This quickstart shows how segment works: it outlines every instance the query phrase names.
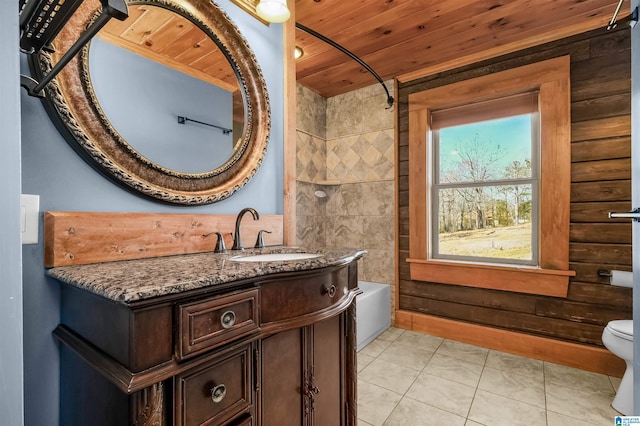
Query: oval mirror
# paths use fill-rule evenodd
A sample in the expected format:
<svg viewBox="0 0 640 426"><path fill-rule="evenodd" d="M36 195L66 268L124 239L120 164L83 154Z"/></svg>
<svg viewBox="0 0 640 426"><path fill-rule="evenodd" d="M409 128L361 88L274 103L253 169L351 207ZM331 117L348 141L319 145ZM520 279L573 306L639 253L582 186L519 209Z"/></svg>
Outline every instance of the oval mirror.
<svg viewBox="0 0 640 426"><path fill-rule="evenodd" d="M128 7L129 17L126 21L111 19L92 41L89 50L89 76L100 108L123 139L142 156L163 167L188 173L203 173L222 166L232 157L244 130L244 111L239 82L228 60L216 43L191 21L168 9L147 4L135 4Z"/></svg>
<svg viewBox="0 0 640 426"><path fill-rule="evenodd" d="M218 6L205 0L132 0L128 2L129 18L125 21L111 20L47 88L45 103L48 111L65 137L82 156L111 179L131 190L164 202L188 205L208 204L225 199L246 184L255 173L261 163L267 147L270 123L269 101L265 83L252 51L236 27ZM55 40L55 53L40 53L38 62L32 62L32 72L39 78L49 70L100 12L100 1L84 2Z"/></svg>

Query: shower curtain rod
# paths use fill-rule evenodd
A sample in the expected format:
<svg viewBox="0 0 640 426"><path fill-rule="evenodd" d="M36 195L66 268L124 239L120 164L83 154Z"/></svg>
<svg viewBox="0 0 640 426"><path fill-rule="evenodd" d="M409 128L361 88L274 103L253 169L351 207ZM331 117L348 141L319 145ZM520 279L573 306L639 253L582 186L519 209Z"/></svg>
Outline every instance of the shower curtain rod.
<svg viewBox="0 0 640 426"><path fill-rule="evenodd" d="M610 21L609 22L606 29L608 30L612 30L616 28L618 24L617 17L623 4L624 0L619 0L619 1ZM638 7L636 7L629 16L624 18L619 22L629 22L630 27L634 28L638 21Z"/></svg>
<svg viewBox="0 0 640 426"><path fill-rule="evenodd" d="M390 94L382 79L370 66L357 56L339 44L319 33L297 22L296 21L295 27L321 40L342 52L357 62L376 78L379 83L383 86L387 96L387 105L386 109L390 109L394 103L394 98Z"/></svg>

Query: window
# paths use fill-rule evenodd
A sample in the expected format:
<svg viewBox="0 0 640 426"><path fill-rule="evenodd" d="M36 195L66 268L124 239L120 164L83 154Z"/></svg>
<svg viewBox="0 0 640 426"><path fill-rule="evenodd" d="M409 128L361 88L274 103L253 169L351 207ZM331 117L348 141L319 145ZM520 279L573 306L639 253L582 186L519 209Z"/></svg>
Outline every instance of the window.
<svg viewBox="0 0 640 426"><path fill-rule="evenodd" d="M563 297L568 291L569 265L570 137L570 106L569 57L561 57L414 93L409 96L409 260L411 279L417 280ZM517 136L506 137L514 128L519 128Z"/></svg>
<svg viewBox="0 0 640 426"><path fill-rule="evenodd" d="M431 117L432 145L433 154L430 167L433 172L431 216L431 258L446 259L514 264L537 265L538 214L538 163L539 129L537 91L467 106L433 111Z"/></svg>

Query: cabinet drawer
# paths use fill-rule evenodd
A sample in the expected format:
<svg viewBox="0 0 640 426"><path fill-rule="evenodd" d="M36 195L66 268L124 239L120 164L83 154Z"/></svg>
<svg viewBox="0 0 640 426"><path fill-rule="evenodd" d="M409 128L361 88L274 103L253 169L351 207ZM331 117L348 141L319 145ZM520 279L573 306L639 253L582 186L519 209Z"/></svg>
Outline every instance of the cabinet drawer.
<svg viewBox="0 0 640 426"><path fill-rule="evenodd" d="M201 301L179 305L178 309L179 313L177 358L183 359L210 349L234 339L253 333L258 330L258 290L254 289L220 297L216 297Z"/></svg>
<svg viewBox="0 0 640 426"><path fill-rule="evenodd" d="M254 424L253 419L252 417L248 417L244 418L243 416L243 418L237 421L231 423L231 425L236 426L253 426Z"/></svg>
<svg viewBox="0 0 640 426"><path fill-rule="evenodd" d="M223 424L242 413L248 411L252 403L251 374L251 345L246 345L242 349L230 353L211 363L199 366L176 377L176 421L176 426L184 426L216 424Z"/></svg>
<svg viewBox="0 0 640 426"><path fill-rule="evenodd" d="M348 292L348 268L344 267L333 271L324 273L297 278L268 281L261 285L261 320L263 324L292 318L327 308L340 301Z"/></svg>

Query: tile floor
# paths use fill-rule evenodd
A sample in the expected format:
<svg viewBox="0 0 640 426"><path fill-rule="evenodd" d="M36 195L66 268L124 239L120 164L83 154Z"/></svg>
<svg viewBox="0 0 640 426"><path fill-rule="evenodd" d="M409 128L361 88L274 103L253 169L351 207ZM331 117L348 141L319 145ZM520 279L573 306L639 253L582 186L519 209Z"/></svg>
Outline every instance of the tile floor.
<svg viewBox="0 0 640 426"><path fill-rule="evenodd" d="M472 426L484 425L489 426L550 426L583 425L608 426L614 424L614 416L619 415L610 405L621 379L497 351L401 329L390 328L358 353L358 426L421 426L425 425Z"/></svg>

